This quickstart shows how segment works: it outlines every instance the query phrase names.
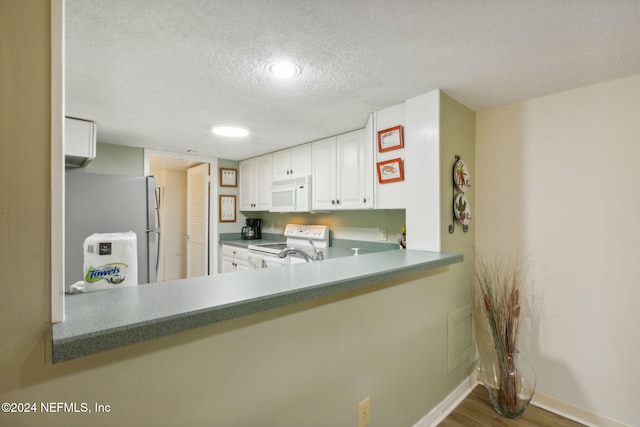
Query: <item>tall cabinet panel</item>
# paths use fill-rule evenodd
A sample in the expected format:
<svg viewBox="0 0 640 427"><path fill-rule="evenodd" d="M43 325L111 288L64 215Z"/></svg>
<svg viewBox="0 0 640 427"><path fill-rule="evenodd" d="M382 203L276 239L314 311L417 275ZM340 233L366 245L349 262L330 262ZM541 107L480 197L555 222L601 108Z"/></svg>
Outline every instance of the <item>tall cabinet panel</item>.
<svg viewBox="0 0 640 427"><path fill-rule="evenodd" d="M314 210L331 210L336 209L336 203L337 199L336 194L337 169L336 154L336 136L313 142L312 147L312 198L313 196L312 206Z"/></svg>
<svg viewBox="0 0 640 427"><path fill-rule="evenodd" d="M239 164L239 210L248 211L266 211L270 209L270 194L272 178L272 155L266 155L241 161Z"/></svg>
<svg viewBox="0 0 640 427"><path fill-rule="evenodd" d="M339 135L338 134L336 143L337 147L338 175L337 185L338 184L337 194L339 194L339 208L344 209L359 209L364 208L366 203L364 191L365 178L364 151L363 147L364 135L364 129L363 129Z"/></svg>
<svg viewBox="0 0 640 427"><path fill-rule="evenodd" d="M256 158L256 183L255 206L256 210L269 210L271 206L271 199L272 169L272 156L270 154Z"/></svg>

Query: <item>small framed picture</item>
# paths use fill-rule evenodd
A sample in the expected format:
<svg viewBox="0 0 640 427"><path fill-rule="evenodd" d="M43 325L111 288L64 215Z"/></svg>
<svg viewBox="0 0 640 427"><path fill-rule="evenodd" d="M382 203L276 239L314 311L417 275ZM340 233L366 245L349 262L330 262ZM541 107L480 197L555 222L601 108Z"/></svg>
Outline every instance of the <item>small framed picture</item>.
<svg viewBox="0 0 640 427"><path fill-rule="evenodd" d="M399 181L404 181L403 163L401 158L396 158L377 163L377 173L379 181L381 184Z"/></svg>
<svg viewBox="0 0 640 427"><path fill-rule="evenodd" d="M402 148L404 147L403 136L403 127L401 125L379 131L378 134L378 148L379 152L384 152Z"/></svg>
<svg viewBox="0 0 640 427"><path fill-rule="evenodd" d="M220 187L237 187L237 169L229 168L220 168Z"/></svg>
<svg viewBox="0 0 640 427"><path fill-rule="evenodd" d="M236 222L236 195L219 195L219 222Z"/></svg>

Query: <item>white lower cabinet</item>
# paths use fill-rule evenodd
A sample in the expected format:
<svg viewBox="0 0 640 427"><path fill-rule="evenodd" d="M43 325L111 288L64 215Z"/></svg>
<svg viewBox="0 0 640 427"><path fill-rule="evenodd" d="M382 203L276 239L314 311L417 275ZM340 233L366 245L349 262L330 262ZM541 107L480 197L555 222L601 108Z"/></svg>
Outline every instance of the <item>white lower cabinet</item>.
<svg viewBox="0 0 640 427"><path fill-rule="evenodd" d="M313 201L312 205L314 210L328 210L365 209L373 207L373 182L367 174L373 174L373 165L369 158L368 145L371 141L365 128L317 141L312 143L312 164L313 172L312 187Z"/></svg>
<svg viewBox="0 0 640 427"><path fill-rule="evenodd" d="M222 273L227 273L246 270L249 270L248 253L248 249L240 248L236 246L228 245L222 245Z"/></svg>

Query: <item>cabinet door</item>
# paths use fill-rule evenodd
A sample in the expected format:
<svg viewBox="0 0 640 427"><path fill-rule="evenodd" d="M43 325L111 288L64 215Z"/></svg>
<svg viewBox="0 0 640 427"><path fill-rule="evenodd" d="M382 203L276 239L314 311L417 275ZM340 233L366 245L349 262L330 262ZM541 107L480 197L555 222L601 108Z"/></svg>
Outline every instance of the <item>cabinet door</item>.
<svg viewBox="0 0 640 427"><path fill-rule="evenodd" d="M253 210L255 201L254 202L255 184L255 164L254 159L250 159L239 162L239 210Z"/></svg>
<svg viewBox="0 0 640 427"><path fill-rule="evenodd" d="M249 263L246 261L236 261L236 271L244 271L249 270Z"/></svg>
<svg viewBox="0 0 640 427"><path fill-rule="evenodd" d="M325 209L332 210L336 208L336 179L337 175L336 162L336 137L331 137L312 143L312 194L313 198L312 207L315 210L321 210Z"/></svg>
<svg viewBox="0 0 640 427"><path fill-rule="evenodd" d="M290 178L291 172L291 150L289 149L284 150L273 153L272 157L273 177L274 181L282 180Z"/></svg>
<svg viewBox="0 0 640 427"><path fill-rule="evenodd" d="M360 209L364 208L366 204L364 187L365 183L364 151L365 133L365 129L360 129L355 131L343 134L337 136L337 140L338 176L337 181L338 207L341 209Z"/></svg>
<svg viewBox="0 0 640 427"><path fill-rule="evenodd" d="M272 173L272 154L267 155L255 158L255 190L254 210L266 211L270 209L271 205L271 195Z"/></svg>
<svg viewBox="0 0 640 427"><path fill-rule="evenodd" d="M96 154L96 130L95 123L90 121L65 117L64 155L67 155L88 158L94 158Z"/></svg>
<svg viewBox="0 0 640 427"><path fill-rule="evenodd" d="M312 160L311 143L301 145L290 148L290 175L293 177L312 176Z"/></svg>
<svg viewBox="0 0 640 427"><path fill-rule="evenodd" d="M225 273L236 272L235 261L233 258L227 257L223 257L222 264L222 273Z"/></svg>

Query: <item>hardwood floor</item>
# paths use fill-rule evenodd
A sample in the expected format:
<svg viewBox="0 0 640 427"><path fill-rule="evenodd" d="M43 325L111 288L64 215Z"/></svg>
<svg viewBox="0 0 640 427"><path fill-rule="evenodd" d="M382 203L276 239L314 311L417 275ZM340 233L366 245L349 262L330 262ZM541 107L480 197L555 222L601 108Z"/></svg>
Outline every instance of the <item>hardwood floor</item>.
<svg viewBox="0 0 640 427"><path fill-rule="evenodd" d="M479 385L474 388L474 390L437 426L442 427L480 427L485 426L489 427L508 426L535 427L539 426L562 427L575 427L584 425L530 404L522 416L517 419L511 419L498 415L494 410L490 402L486 391L483 386Z"/></svg>

